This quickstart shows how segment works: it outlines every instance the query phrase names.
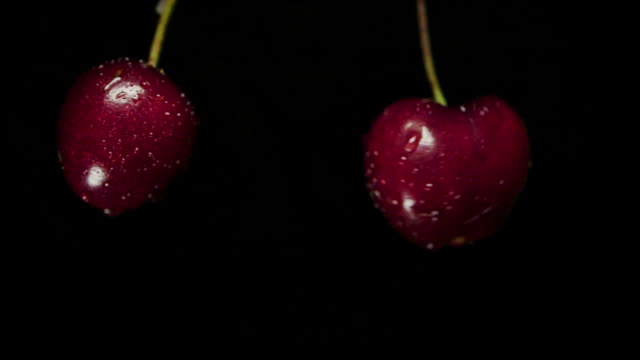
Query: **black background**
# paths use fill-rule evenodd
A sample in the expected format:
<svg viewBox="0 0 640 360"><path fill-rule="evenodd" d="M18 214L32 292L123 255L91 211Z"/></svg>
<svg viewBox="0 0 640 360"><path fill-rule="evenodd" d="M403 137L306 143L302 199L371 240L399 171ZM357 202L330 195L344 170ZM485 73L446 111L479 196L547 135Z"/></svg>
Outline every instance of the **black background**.
<svg viewBox="0 0 640 360"><path fill-rule="evenodd" d="M6 239L9 274L20 286L20 302L35 319L49 319L48 328L74 322L135 332L133 324L162 325L175 320L193 320L211 331L222 330L231 339L277 338L288 343L343 340L360 343L410 330L440 330L433 318L482 317L474 326L456 330L468 335L485 331L484 326L513 329L547 326L547 340L582 321L575 291L593 280L593 264L585 262L581 251L592 246L584 222L590 200L580 195L590 186L580 180L576 172L589 164L579 149L587 143L594 105L584 75L592 66L584 61L595 38L581 15L593 9L542 1L429 1L430 25L438 75L450 104L460 104L480 95L495 94L505 98L522 116L530 132L533 163L529 183L507 223L498 234L466 248L429 253L394 234L368 199L362 172L362 137L383 107L406 96L430 96L420 54L413 1L326 1L230 2L180 1L172 18L161 59L161 67L190 97L202 119L196 151L189 172L173 184L166 200L111 219L80 201L67 187L56 159L55 131L58 112L70 85L82 71L116 57L146 58L156 24L155 1L113 1L23 3L12 12L18 20L6 35L15 63L5 68L5 80L11 83L7 121L11 159L3 171L14 183L8 192L10 214Z"/></svg>

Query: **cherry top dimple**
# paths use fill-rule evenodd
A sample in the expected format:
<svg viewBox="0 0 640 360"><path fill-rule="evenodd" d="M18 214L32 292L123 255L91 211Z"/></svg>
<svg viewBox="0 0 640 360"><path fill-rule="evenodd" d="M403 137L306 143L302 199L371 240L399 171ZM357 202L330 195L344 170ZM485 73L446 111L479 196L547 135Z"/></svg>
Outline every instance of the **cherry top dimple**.
<svg viewBox="0 0 640 360"><path fill-rule="evenodd" d="M58 149L65 176L72 189L85 201L101 209L108 215L116 215L125 210L138 207L164 190L172 178L187 165L195 135L196 117L192 106L185 96L168 77L153 67L139 61L119 59L98 66L82 74L72 86L61 111L58 130Z"/></svg>

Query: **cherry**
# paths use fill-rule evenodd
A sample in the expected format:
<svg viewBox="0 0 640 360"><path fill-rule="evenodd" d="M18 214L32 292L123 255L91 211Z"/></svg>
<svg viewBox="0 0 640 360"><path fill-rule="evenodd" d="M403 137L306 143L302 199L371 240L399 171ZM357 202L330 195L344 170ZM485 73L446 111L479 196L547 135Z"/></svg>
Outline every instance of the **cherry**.
<svg viewBox="0 0 640 360"><path fill-rule="evenodd" d="M108 62L92 69L80 76L70 90L61 111L58 130L58 147L65 177L75 193L88 203L104 210L105 214L116 215L127 209L137 208L166 188L171 180L186 164L191 151L196 125L196 117L193 109L185 94L180 92L170 79L155 68L145 63L121 59Z"/></svg>
<svg viewBox="0 0 640 360"><path fill-rule="evenodd" d="M528 173L529 152L527 135L521 119L503 100L491 96L477 99L457 108L448 108L428 99L406 99L391 104L375 122L368 136L365 166L368 184L373 201L392 225L408 238L431 249L436 249L448 244L458 246L491 235L502 223L509 211L516 196L523 188Z"/></svg>
<svg viewBox="0 0 640 360"><path fill-rule="evenodd" d="M195 134L197 119L192 106L188 99L164 73L156 68L166 24L176 0L166 3L152 47L149 64L124 58L104 63L82 74L71 87L61 110L58 125L58 151L65 178L72 189L82 200L102 210L107 215L115 216L126 210L139 207L150 199L158 198L175 176L186 167L190 155Z"/></svg>
<svg viewBox="0 0 640 360"><path fill-rule="evenodd" d="M480 97L456 108L448 107L439 87L431 59L426 27L426 9L423 0L418 0L419 15L425 64L436 100L415 98L401 100L389 105L375 121L366 139L365 165L368 188L375 205L384 215L391 225L407 238L429 249L439 249L446 245L459 246L490 236L503 224L519 193L523 190L527 177L530 158L528 136L523 122L516 112L503 100L494 96Z"/></svg>

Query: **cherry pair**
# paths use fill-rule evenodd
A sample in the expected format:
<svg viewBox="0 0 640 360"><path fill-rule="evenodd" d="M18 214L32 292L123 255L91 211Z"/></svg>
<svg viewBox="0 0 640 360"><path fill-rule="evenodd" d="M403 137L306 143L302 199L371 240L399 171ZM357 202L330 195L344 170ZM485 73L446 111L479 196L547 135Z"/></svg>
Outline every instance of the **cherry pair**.
<svg viewBox="0 0 640 360"><path fill-rule="evenodd" d="M523 121L504 101L496 97L483 97L456 108L448 108L439 86L431 57L424 0L417 0L423 58L435 99L407 99L396 102L387 107L374 123L367 139L365 154L365 174L372 199L391 225L407 238L429 249L438 249L446 245L459 246L492 235L503 222L526 181L529 162L529 143ZM140 206L159 195L176 175L186 167L196 131L197 117L189 100L157 66L165 30L176 0L168 0L164 5L148 63L125 58L105 63L81 75L69 92L60 116L58 138L60 160L68 183L81 199L112 216Z"/></svg>

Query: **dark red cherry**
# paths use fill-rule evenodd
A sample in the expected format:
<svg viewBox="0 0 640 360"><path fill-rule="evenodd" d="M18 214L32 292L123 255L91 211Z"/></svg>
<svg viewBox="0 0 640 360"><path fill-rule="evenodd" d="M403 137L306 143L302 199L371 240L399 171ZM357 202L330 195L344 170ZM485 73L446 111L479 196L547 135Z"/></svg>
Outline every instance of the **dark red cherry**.
<svg viewBox="0 0 640 360"><path fill-rule="evenodd" d="M82 74L71 87L61 111L58 126L58 144L59 156L67 182L81 199L102 210L108 215L117 215L126 210L136 208L161 193L175 176L185 167L191 153L197 122L193 108L187 98L166 75L150 65L125 58L105 63Z"/></svg>
<svg viewBox="0 0 640 360"><path fill-rule="evenodd" d="M387 107L374 123L367 139L365 158L367 185L376 207L380 209L390 224L407 238L430 249L438 249L446 245L459 246L491 235L501 226L526 181L530 159L528 137L522 120L504 101L496 97L482 97L457 108L449 108L427 99L408 99L399 101Z"/></svg>

